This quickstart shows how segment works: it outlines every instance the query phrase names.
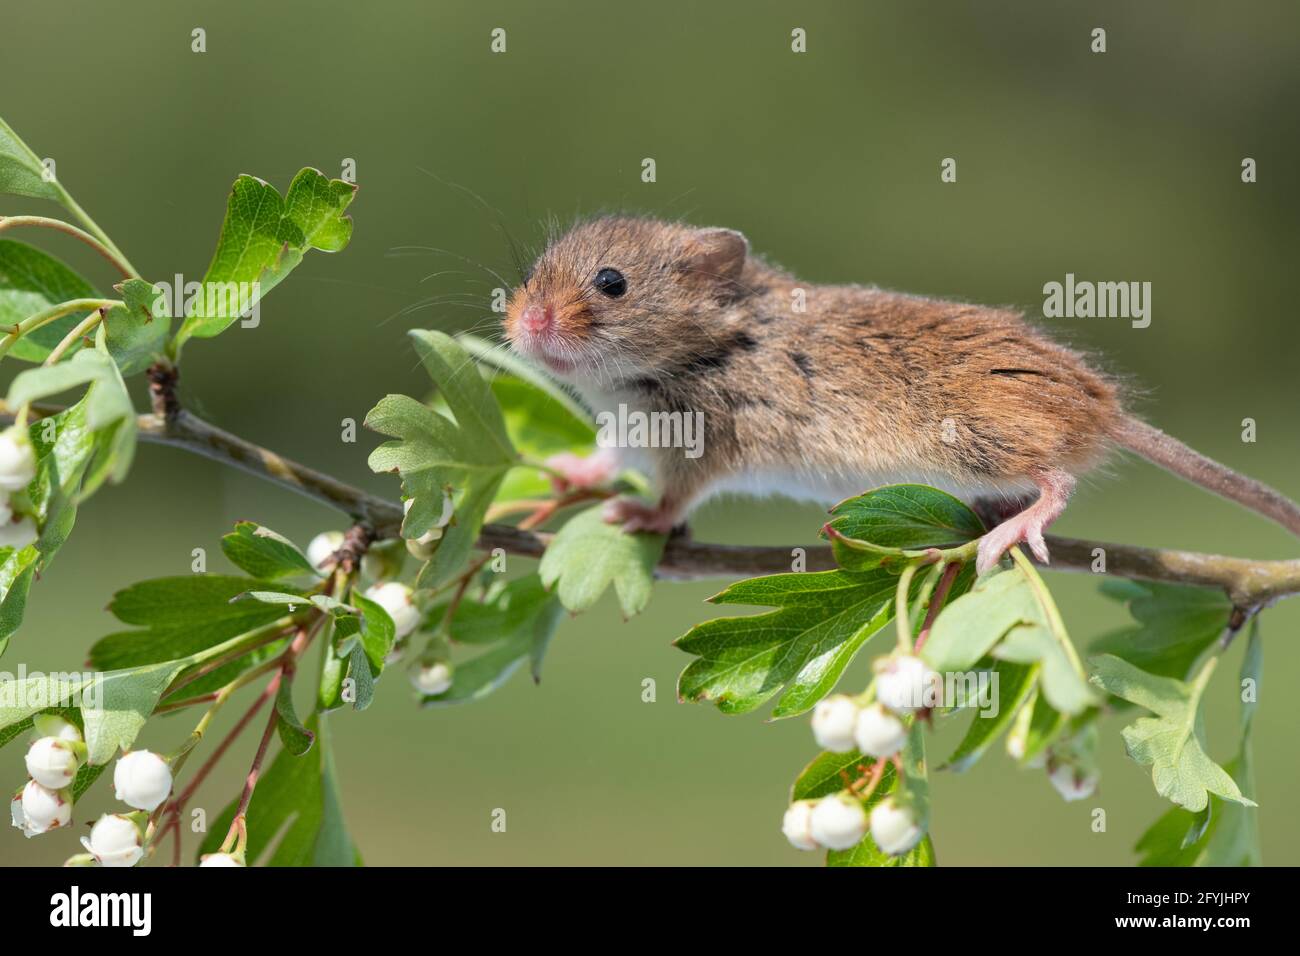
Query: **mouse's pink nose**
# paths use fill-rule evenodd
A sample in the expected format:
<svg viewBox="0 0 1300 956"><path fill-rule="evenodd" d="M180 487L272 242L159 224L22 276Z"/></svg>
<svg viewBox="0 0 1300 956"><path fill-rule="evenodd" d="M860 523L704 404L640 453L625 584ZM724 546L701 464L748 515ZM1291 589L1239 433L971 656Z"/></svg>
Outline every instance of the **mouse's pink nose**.
<svg viewBox="0 0 1300 956"><path fill-rule="evenodd" d="M552 310L548 307L532 304L523 311L520 317L520 322L526 331L533 334L545 333L551 326L553 322Z"/></svg>

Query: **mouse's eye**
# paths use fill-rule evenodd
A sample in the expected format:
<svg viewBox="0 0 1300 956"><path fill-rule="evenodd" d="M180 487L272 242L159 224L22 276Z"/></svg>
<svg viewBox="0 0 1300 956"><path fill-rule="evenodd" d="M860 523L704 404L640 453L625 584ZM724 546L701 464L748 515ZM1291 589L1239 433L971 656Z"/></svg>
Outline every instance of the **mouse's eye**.
<svg viewBox="0 0 1300 956"><path fill-rule="evenodd" d="M593 281L593 285L597 290L610 297L620 297L627 291L627 281L620 272L612 268L605 267L599 270Z"/></svg>

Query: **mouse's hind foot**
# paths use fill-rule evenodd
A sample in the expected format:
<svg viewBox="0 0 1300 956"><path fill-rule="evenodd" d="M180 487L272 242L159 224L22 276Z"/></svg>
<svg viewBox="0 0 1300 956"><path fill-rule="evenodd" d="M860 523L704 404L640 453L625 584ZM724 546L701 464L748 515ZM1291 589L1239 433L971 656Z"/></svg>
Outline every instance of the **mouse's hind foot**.
<svg viewBox="0 0 1300 956"><path fill-rule="evenodd" d="M656 505L651 505L633 498L617 497L605 502L602 513L605 521L612 524L621 524L624 531L631 533L640 531L668 535L681 523L683 517L679 510L670 506L663 501Z"/></svg>
<svg viewBox="0 0 1300 956"><path fill-rule="evenodd" d="M1012 547L1024 542L1038 560L1045 564L1049 562L1049 554L1044 538L1045 528L1063 512L1075 484L1075 478L1064 471L1050 470L1034 478L1041 491L1038 499L1022 511L1004 520L980 539L976 564L977 574L982 575L996 567L1003 555Z"/></svg>

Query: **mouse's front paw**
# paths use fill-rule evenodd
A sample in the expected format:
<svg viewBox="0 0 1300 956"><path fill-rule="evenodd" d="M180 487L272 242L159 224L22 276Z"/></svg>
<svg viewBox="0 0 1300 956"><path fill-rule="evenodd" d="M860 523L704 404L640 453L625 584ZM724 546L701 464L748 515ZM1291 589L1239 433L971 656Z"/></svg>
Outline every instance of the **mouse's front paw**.
<svg viewBox="0 0 1300 956"><path fill-rule="evenodd" d="M672 511L660 505L652 506L635 499L619 497L608 500L604 505L602 513L605 521L612 524L622 524L623 530L630 533L640 531L662 534L670 534L679 517Z"/></svg>
<svg viewBox="0 0 1300 956"><path fill-rule="evenodd" d="M616 475L618 470L617 459L608 449L600 449L591 455L584 457L569 453L556 454L545 460L544 464L556 473L551 476L552 483L558 493L572 490L590 490L609 483Z"/></svg>

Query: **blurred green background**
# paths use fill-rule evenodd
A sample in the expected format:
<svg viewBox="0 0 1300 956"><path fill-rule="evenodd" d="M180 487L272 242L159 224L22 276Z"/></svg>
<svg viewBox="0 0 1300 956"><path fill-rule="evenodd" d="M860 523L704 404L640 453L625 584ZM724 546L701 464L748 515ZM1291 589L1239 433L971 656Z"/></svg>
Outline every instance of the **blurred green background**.
<svg viewBox="0 0 1300 956"><path fill-rule="evenodd" d="M486 296L511 263L499 226L535 245L543 218L614 207L742 228L758 250L813 281L853 281L1038 311L1043 283L1065 277L1152 281L1153 324L1139 331L1120 320L1056 320L1052 332L1099 353L1144 388L1143 413L1203 451L1299 497L1295 296L1300 13L1293 3L1067 3L483 2L94 3L8 4L0 37L0 111L150 278L199 277L211 255L231 181L245 171L283 187L304 164L337 175L345 157L357 160L354 242L340 255L313 254L262 306L262 326L189 345L182 370L185 401L218 424L380 493L396 496L396 482L366 472L371 435L343 445L339 426L389 391L421 394L426 382L403 335L408 327L465 328L491 319ZM818 862L787 847L777 827L791 779L815 752L806 719L773 723L675 703L674 680L688 659L668 642L711 612L702 600L724 583L661 584L648 611L625 624L611 601L561 627L538 688L521 675L488 700L463 708L419 712L399 673L384 681L372 710L333 719L344 798L355 837L370 864L794 864ZM218 538L239 518L265 523L301 541L342 521L324 508L175 450L144 446L126 485L101 491L81 513L74 536L33 591L26 622L0 666L68 670L114 623L102 609L114 590L143 577L187 572L193 547L206 547L219 571ZM1166 808L1106 722L1103 781L1096 799L1064 805L1040 771L1017 771L999 749L966 775L936 774L933 833L941 864L1127 864L1135 837ZM1124 460L1084 484L1058 529L1063 534L1262 557L1292 557L1298 545L1279 529L1139 463ZM1256 731L1265 861L1300 863L1300 823L1293 812L1296 717L1287 690L1300 665L1294 602L1265 615L1267 674ZM733 542L813 542L820 513L779 503L711 504L694 521L697 539ZM1080 644L1126 620L1083 575L1051 576ZM1225 760L1235 745L1237 647L1210 688L1210 752ZM7 827L0 838L4 863L56 863L77 849L68 835L25 841ZM236 793L255 741L247 739L230 754L197 802L213 815ZM27 234L105 284L111 276L70 240ZM174 747L189 723L172 719L148 728L145 741ZM110 802L105 780L77 811L84 823ZM19 749L0 754L7 787L23 775ZM53 207L6 198L4 213L50 211ZM958 159L958 184L939 183L942 158ZM1108 29L1108 53L1088 51L1094 26ZM1244 156L1259 161L1258 184L1239 181ZM508 52L489 53L492 28L507 29ZM790 52L792 28L807 29L808 53ZM656 158L658 183L640 182L640 161ZM1107 809L1107 833L1091 832L1091 807ZM1240 441L1242 418L1258 421L1258 443ZM402 245L444 250L407 258L389 254ZM190 52L193 28L207 30L207 53ZM490 813L507 810L507 833L490 832ZM645 677L658 681L657 703L640 700Z"/></svg>

